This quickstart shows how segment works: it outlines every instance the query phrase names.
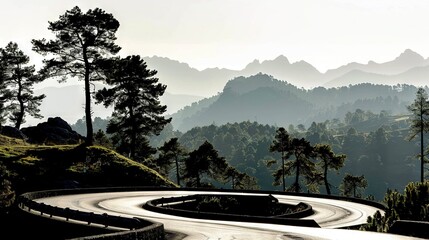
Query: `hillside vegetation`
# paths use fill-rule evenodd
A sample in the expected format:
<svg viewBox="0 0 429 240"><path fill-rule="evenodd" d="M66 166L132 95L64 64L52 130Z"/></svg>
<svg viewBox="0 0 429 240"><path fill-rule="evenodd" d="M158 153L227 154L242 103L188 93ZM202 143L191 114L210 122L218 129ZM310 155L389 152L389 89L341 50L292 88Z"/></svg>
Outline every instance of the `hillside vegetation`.
<svg viewBox="0 0 429 240"><path fill-rule="evenodd" d="M5 166L8 178L17 194L28 191L58 188L93 187L126 186L175 186L175 184L161 176L155 171L140 163L131 160L119 154L112 150L99 146L92 146L88 147L81 145L55 145L51 146L26 144L21 140L11 138L0 135L0 164Z"/></svg>

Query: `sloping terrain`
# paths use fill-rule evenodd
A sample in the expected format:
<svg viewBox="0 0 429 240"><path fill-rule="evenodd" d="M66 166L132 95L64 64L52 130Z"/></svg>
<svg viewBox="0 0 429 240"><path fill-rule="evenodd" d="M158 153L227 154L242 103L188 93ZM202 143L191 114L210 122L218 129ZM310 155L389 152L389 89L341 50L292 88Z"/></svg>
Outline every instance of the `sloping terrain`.
<svg viewBox="0 0 429 240"><path fill-rule="evenodd" d="M81 145L54 145L52 146L28 144L21 140L11 138L0 135L0 163L6 167L13 188L18 194L22 192L58 188L95 187L120 186L175 186L175 184L164 178L157 172L140 163L136 162L121 155L112 150L99 146L94 146L88 147Z"/></svg>

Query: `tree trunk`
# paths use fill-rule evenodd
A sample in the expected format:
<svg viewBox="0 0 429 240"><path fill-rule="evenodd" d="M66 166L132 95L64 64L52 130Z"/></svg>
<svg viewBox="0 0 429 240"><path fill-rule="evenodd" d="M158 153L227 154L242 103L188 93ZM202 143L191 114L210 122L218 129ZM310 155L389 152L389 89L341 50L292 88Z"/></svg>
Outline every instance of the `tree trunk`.
<svg viewBox="0 0 429 240"><path fill-rule="evenodd" d="M300 192L299 180L300 170L299 158L296 159L297 163L296 172L295 187L295 189L296 187L295 192L298 192L296 193Z"/></svg>
<svg viewBox="0 0 429 240"><path fill-rule="evenodd" d="M356 199L356 188L357 188L354 184L353 186L353 195Z"/></svg>
<svg viewBox="0 0 429 240"><path fill-rule="evenodd" d="M326 189L327 194L330 195L331 195L331 193L327 177L328 167L327 163L325 161L324 172L324 181Z"/></svg>
<svg viewBox="0 0 429 240"><path fill-rule="evenodd" d="M421 153L421 181L423 184L424 180L424 141L423 136L424 130L423 109L423 105L421 106L420 121L420 137L421 143L420 147Z"/></svg>
<svg viewBox="0 0 429 240"><path fill-rule="evenodd" d="M20 127L23 121L24 113L25 109L24 104L22 97L22 81L20 77L19 76L18 83L18 88L17 99L19 103L19 113L17 117L16 122L15 128L20 129Z"/></svg>
<svg viewBox="0 0 429 240"><path fill-rule="evenodd" d="M200 177L198 172L196 176L197 188L201 187L200 186Z"/></svg>
<svg viewBox="0 0 429 240"><path fill-rule="evenodd" d="M130 158L134 160L135 155L136 143L136 138L137 128L135 122L133 108L131 107L129 107L130 115L130 117L132 124L131 140L130 147Z"/></svg>
<svg viewBox="0 0 429 240"><path fill-rule="evenodd" d="M175 159L176 169L176 173L177 183L180 188L180 182L179 167L178 160L178 156L176 155Z"/></svg>
<svg viewBox="0 0 429 240"><path fill-rule="evenodd" d="M284 160L284 151L282 151L282 178L283 190L284 193L285 189L285 168L284 163L285 165Z"/></svg>
<svg viewBox="0 0 429 240"><path fill-rule="evenodd" d="M85 88L85 114L86 124L87 130L86 145L91 146L93 145L93 130L91 112L91 104L90 83L90 65L88 61L86 48L84 48L83 51L83 56L85 64L84 86Z"/></svg>

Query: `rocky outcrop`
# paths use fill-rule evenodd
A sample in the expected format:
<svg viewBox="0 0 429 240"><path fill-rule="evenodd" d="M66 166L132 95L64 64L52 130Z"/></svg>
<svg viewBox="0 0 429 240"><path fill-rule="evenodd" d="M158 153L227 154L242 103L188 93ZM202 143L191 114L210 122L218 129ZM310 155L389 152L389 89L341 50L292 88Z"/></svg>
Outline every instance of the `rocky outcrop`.
<svg viewBox="0 0 429 240"><path fill-rule="evenodd" d="M19 139L26 140L28 139L20 130L14 127L8 126L2 126L0 130L0 134L10 137Z"/></svg>
<svg viewBox="0 0 429 240"><path fill-rule="evenodd" d="M36 144L45 144L49 145L58 144L77 144L84 140L84 137L79 134L75 131L73 131L69 124L65 121L59 117L53 118L48 118L47 122L44 122L32 127L22 128L21 130L28 138L28 142Z"/></svg>

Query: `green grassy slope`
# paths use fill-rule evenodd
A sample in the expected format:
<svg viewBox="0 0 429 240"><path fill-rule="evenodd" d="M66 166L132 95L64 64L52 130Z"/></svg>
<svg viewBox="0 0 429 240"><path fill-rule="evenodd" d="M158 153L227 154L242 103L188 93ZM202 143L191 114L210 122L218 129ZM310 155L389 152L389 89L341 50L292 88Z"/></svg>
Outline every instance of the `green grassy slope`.
<svg viewBox="0 0 429 240"><path fill-rule="evenodd" d="M12 183L12 186L17 194L29 191L76 187L101 187L124 186L176 186L174 183L163 177L157 172L142 164L129 159L119 154L112 150L99 146L86 147L82 145L57 145L53 146L35 145L28 144L21 140L10 138L0 135L0 163L6 167L10 174L9 179Z"/></svg>

